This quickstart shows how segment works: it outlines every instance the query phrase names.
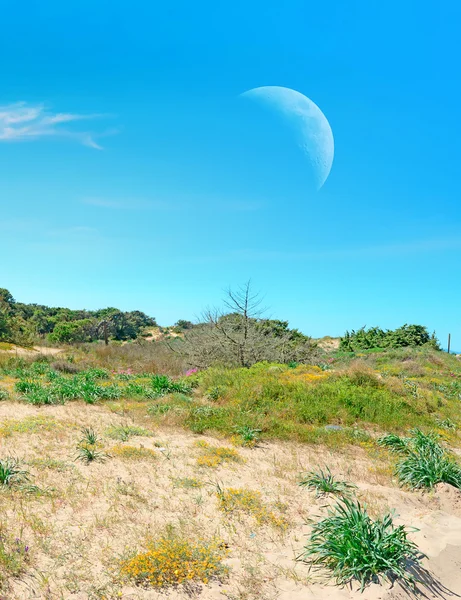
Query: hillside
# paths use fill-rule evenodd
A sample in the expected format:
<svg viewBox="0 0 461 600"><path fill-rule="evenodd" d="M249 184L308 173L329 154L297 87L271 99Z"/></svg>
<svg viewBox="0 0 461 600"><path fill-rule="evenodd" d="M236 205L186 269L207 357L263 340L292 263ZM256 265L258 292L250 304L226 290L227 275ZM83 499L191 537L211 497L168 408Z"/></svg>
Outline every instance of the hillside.
<svg viewBox="0 0 461 600"><path fill-rule="evenodd" d="M399 515L395 523L410 527L408 536L426 555L417 571L424 581L419 587L430 598L438 598L439 588L461 594L459 572L461 557L461 492L452 484L434 482L434 488L413 489L398 482L398 455L378 442L387 433L409 436L411 428L420 428L424 440L439 436L437 444L455 467L461 450L461 361L430 348L354 353L331 352L320 365L260 363L248 369L216 367L175 377L156 373L133 361L132 367L120 366L122 355L133 358L131 345L90 353L71 348L56 357L0 355L0 457L3 467L14 464L18 474L3 486L0 503L3 516L0 561L4 596L12 600L60 597L82 600L162 598L165 590L171 598L294 600L304 598L363 599L356 581L350 588L332 587L328 569L310 571L309 560L297 560L310 538L313 523L319 523L345 494L366 506L372 520L395 508ZM369 580L365 598L405 599L411 590ZM334 477L333 493L322 494L318 478L320 469Z"/></svg>

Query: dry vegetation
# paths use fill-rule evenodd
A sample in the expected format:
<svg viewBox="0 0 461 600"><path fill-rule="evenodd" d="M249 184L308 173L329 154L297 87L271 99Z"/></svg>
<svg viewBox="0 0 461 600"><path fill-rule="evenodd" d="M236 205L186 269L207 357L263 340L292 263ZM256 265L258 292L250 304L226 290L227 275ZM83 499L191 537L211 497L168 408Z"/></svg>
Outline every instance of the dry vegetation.
<svg viewBox="0 0 461 600"><path fill-rule="evenodd" d="M300 560L314 523L327 516L326 506L346 491L365 504L373 519L392 509L398 509L397 523L421 529L408 535L429 558L423 560L420 574L426 581L418 586L431 598L442 597L443 587L460 594L461 497L455 487L439 484L429 492L400 487L395 472L397 455L376 442L385 432L405 434L412 426L440 433L442 443L457 453L459 445L461 363L433 351L410 351L328 356L318 366L262 364L246 369L212 369L180 378L180 363L162 365L163 356L153 356L135 345L66 351L61 357L27 362L4 355L0 380L0 460L13 459L17 474L0 487L0 599L93 600L175 598L201 597L205 600L293 600L309 598L405 598L408 591L372 583L361 597L358 583L342 589L326 585L325 572L312 571L309 564ZM152 375L169 372L170 378Z"/></svg>

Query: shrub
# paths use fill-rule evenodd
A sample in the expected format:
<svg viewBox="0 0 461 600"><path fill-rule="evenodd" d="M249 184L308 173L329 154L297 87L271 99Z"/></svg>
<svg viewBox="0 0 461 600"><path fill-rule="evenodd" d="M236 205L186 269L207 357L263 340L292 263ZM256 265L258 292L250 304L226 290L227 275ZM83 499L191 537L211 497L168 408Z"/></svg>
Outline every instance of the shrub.
<svg viewBox="0 0 461 600"><path fill-rule="evenodd" d="M315 568L326 569L340 586L356 580L360 583L362 589L374 580L398 578L404 585L414 585L414 579L406 569L406 560L417 562L421 556L416 545L408 539L408 530L403 526L394 526L392 514L387 514L383 517L373 520L368 514L365 507L358 502L343 499L328 511L328 516L314 525L304 552L300 558Z"/></svg>
<svg viewBox="0 0 461 600"><path fill-rule="evenodd" d="M352 491L356 489L356 486L350 483L336 479L333 475L328 467L327 467L326 471L321 470L317 471L312 471L303 476L299 483L300 486L312 490L316 491L317 497L325 496L329 494L332 494L340 496L346 496L350 495Z"/></svg>
<svg viewBox="0 0 461 600"><path fill-rule="evenodd" d="M461 489L461 468L439 442L440 436L434 433L425 434L418 429L413 429L410 437L404 438L391 434L385 436L377 440L379 444L403 456L396 466L396 474L401 484L406 485L414 489L424 488L429 489L442 482Z"/></svg>
<svg viewBox="0 0 461 600"><path fill-rule="evenodd" d="M229 570L222 562L228 553L226 544L219 539L214 538L210 540L202 539L192 540L173 534L161 537L148 543L145 552L137 553L130 558L121 562L121 574L138 585L155 587L160 588L193 582L201 582L205 584L212 580L222 580Z"/></svg>
<svg viewBox="0 0 461 600"><path fill-rule="evenodd" d="M362 328L356 331L346 332L340 341L340 350L353 352L377 348L390 348L415 347L427 345L432 347L437 350L440 350L440 346L434 334L430 335L426 327L419 325L405 325L395 330L383 330L377 327L373 327L368 329Z"/></svg>

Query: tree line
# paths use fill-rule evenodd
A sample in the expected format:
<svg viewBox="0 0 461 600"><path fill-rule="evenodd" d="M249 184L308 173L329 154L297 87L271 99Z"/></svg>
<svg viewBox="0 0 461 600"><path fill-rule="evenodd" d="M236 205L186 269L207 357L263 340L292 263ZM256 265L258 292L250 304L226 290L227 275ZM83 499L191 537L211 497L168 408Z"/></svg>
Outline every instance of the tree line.
<svg viewBox="0 0 461 600"><path fill-rule="evenodd" d="M72 310L68 308L52 307L36 304L28 304L17 302L9 291L4 288L0 288L0 341L8 342L22 345L28 345L39 339L45 338L54 343L79 343L107 339L120 341L134 339L142 335L147 327L153 327L157 325L156 320L140 311L122 311L116 308L112 307L91 311L87 310Z"/></svg>

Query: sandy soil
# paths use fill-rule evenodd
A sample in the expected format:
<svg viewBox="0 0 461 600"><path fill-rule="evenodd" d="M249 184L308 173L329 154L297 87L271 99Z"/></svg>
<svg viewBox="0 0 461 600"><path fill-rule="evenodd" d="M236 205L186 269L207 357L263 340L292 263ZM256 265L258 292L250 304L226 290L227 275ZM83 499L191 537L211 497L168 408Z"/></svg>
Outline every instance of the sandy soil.
<svg viewBox="0 0 461 600"><path fill-rule="evenodd" d="M374 584L362 594L357 588L338 588L315 579L305 564L295 560L302 550L309 528L305 519L325 514L326 502L296 485L300 473L327 464L335 474L358 484L359 496L373 514L396 508L399 522L420 529L411 536L428 556L419 575L424 582L419 586L422 597L431 599L461 597L461 493L448 486L440 486L433 494L411 493L400 490L386 473L386 466L371 460L363 449L352 448L340 453L317 447L288 443L269 443L253 449L237 448L245 462L225 464L216 468L200 467L196 460L202 451L196 444L197 440L205 440L214 445L230 445L228 441L167 429L156 429L148 416L135 424L153 430L153 437L133 437L125 444L154 449L158 458L152 461L109 458L106 462L87 465L75 460L77 444L83 427L91 426L103 436L110 425L133 424L107 407L70 403L64 406L39 408L4 401L0 405L0 456L14 455L26 461L35 485L47 491L45 495L20 492L0 494L0 512L12 535L20 537L30 546L31 561L26 574L11 583L11 588L2 600L62 599L87 600L124 598L128 600L181 599L199 597L203 600L399 600L410 596L397 585L393 588ZM142 589L117 582L116 576L120 558L127 550L140 548L146 537L160 532L168 524L172 524L187 535L216 534L228 544L230 553L227 563L231 568L228 580L222 583L212 583L187 592L180 588L164 592ZM286 532L260 525L250 516L227 516L219 510L216 494L217 483L222 487L242 487L260 491L268 506L280 507L290 526ZM202 487L189 489L178 486L178 480L188 477L202 481ZM116 442L105 436L104 449L109 455Z"/></svg>
<svg viewBox="0 0 461 600"><path fill-rule="evenodd" d="M58 354L64 351L63 349L49 347L35 346L32 348L26 348L15 346L8 350L4 350L0 351L1 352L22 356L34 356L40 354L48 356L53 356Z"/></svg>

